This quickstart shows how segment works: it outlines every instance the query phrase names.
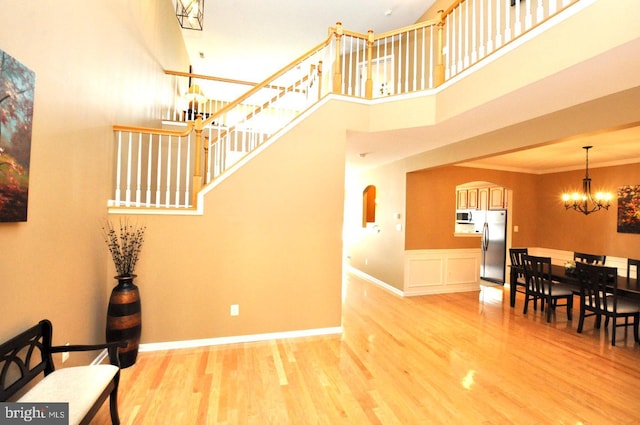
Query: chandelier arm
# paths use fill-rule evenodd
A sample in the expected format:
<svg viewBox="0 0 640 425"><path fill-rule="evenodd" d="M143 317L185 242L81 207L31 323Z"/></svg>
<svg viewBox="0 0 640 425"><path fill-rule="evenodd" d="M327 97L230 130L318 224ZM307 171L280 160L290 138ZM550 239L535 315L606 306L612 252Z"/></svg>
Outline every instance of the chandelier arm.
<svg viewBox="0 0 640 425"><path fill-rule="evenodd" d="M591 179L589 175L588 150L593 146L584 146L586 159L585 160L585 176L583 179L583 187L582 194L575 193L571 196L567 194L563 195L564 205L566 210L571 208L586 215L588 215L601 209L609 210L610 204L610 196L605 194L602 198L602 194L598 193L595 199L591 193ZM606 204L602 202L606 200Z"/></svg>

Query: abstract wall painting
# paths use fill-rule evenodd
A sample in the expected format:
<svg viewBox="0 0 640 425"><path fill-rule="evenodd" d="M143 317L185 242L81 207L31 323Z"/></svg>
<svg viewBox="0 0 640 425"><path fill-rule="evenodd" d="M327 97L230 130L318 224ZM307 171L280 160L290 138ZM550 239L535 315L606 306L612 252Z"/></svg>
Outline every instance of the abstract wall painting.
<svg viewBox="0 0 640 425"><path fill-rule="evenodd" d="M626 186L622 186L618 188L618 207L617 230L620 233L640 233L640 185L630 185Z"/></svg>
<svg viewBox="0 0 640 425"><path fill-rule="evenodd" d="M27 221L27 215L32 124L33 108L35 85L35 73L5 52L0 49L0 222L18 222Z"/></svg>

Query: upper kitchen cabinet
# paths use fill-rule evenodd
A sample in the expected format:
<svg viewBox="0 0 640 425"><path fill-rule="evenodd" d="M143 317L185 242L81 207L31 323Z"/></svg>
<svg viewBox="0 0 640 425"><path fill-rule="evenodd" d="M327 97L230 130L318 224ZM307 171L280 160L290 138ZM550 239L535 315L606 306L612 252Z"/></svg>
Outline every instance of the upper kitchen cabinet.
<svg viewBox="0 0 640 425"><path fill-rule="evenodd" d="M492 185L481 185L483 186L472 187L458 186L456 191L457 199L457 209L462 210L466 209L483 210L503 209L507 207L506 202L506 191L504 187Z"/></svg>

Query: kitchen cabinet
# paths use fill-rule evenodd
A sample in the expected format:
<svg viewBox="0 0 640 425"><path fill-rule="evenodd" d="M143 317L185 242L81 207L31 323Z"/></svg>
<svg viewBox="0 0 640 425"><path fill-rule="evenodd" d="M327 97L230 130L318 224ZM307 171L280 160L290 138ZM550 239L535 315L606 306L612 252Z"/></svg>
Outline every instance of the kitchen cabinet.
<svg viewBox="0 0 640 425"><path fill-rule="evenodd" d="M460 210L464 209L468 209L468 190L466 189L458 189L456 195L457 193L457 209Z"/></svg>
<svg viewBox="0 0 640 425"><path fill-rule="evenodd" d="M506 208L505 195L505 189L502 187L495 186L497 187L489 187L489 209L502 209Z"/></svg>
<svg viewBox="0 0 640 425"><path fill-rule="evenodd" d="M462 189L457 189L456 193L457 197L457 209L461 210L468 209L474 209L483 211L497 209L503 209L507 207L506 202L506 191L504 187L496 186L484 186L476 188L470 187Z"/></svg>
<svg viewBox="0 0 640 425"><path fill-rule="evenodd" d="M467 189L467 208L470 209L478 209L479 205L478 204L478 189Z"/></svg>
<svg viewBox="0 0 640 425"><path fill-rule="evenodd" d="M478 189L478 209L484 211L488 210L489 204L489 188L487 187L483 187Z"/></svg>

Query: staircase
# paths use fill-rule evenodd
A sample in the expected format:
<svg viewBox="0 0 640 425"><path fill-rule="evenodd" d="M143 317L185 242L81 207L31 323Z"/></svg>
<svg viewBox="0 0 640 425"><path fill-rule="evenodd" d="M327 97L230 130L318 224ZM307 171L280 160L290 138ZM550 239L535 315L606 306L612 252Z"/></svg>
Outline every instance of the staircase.
<svg viewBox="0 0 640 425"><path fill-rule="evenodd" d="M115 125L114 129L116 146L113 199L108 201L110 212L141 213L203 214L202 196L235 169L241 166L297 123L302 115L330 95L338 95L351 100L381 102L401 96L429 93L466 72L471 72L474 66L528 32L551 20L575 4L590 0L458 0L435 19L379 35L358 33L346 30L340 23L329 29L329 37L261 83L257 84L166 70L167 106L162 113L164 129L156 129ZM207 93L216 93L215 99L205 97ZM242 94L237 90L254 86Z"/></svg>

